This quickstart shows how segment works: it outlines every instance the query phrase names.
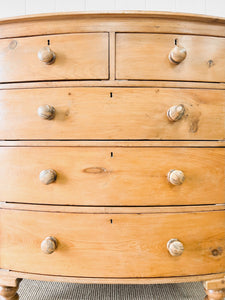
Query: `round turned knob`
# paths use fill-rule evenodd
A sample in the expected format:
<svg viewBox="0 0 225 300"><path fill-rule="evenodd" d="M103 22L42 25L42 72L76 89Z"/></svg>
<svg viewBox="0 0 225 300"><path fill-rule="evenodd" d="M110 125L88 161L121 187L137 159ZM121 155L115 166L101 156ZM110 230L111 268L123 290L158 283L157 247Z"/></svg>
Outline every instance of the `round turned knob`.
<svg viewBox="0 0 225 300"><path fill-rule="evenodd" d="M46 63L46 64L50 64L54 63L54 62L56 58L56 56L54 52L47 46L42 48L41 48L38 53L38 57L40 61Z"/></svg>
<svg viewBox="0 0 225 300"><path fill-rule="evenodd" d="M167 112L167 116L170 121L176 121L180 119L181 119L184 114L185 109L183 105L181 103L180 105L176 105L171 107L172 108L169 108Z"/></svg>
<svg viewBox="0 0 225 300"><path fill-rule="evenodd" d="M170 62L174 64L178 64L182 62L186 57L187 56L187 52L185 48L181 47L176 45L170 52L169 54L169 58Z"/></svg>
<svg viewBox="0 0 225 300"><path fill-rule="evenodd" d="M39 176L40 180L42 183L47 185L56 181L57 175L56 171L52 169L49 169L41 171Z"/></svg>
<svg viewBox="0 0 225 300"><path fill-rule="evenodd" d="M41 118L50 120L54 118L55 116L55 108L53 106L47 105L42 105L44 106L40 106L38 109L38 114Z"/></svg>
<svg viewBox="0 0 225 300"><path fill-rule="evenodd" d="M170 183L174 185L180 185L184 182L185 178L184 173L182 171L178 170L170 170L167 175L167 178Z"/></svg>
<svg viewBox="0 0 225 300"><path fill-rule="evenodd" d="M167 244L167 248L169 252L172 256L178 256L182 255L182 254L184 251L184 247L182 243L177 239L172 239L170 240L169 240Z"/></svg>
<svg viewBox="0 0 225 300"><path fill-rule="evenodd" d="M53 236L52 238L51 236L46 238L42 241L41 245L41 249L43 253L48 254L52 254L57 248L57 241Z"/></svg>

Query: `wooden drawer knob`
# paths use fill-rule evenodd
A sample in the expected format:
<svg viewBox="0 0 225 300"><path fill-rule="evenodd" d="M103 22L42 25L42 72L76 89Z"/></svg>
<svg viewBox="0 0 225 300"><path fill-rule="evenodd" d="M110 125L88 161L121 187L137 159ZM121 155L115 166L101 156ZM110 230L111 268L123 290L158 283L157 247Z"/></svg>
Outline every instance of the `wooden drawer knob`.
<svg viewBox="0 0 225 300"><path fill-rule="evenodd" d="M56 56L54 52L47 46L42 48L41 48L38 53L38 57L40 61L45 63L47 64L51 64L55 62Z"/></svg>
<svg viewBox="0 0 225 300"><path fill-rule="evenodd" d="M47 105L42 105L44 106L40 106L38 109L38 114L41 118L50 120L54 118L55 116L55 108L53 106Z"/></svg>
<svg viewBox="0 0 225 300"><path fill-rule="evenodd" d="M169 108L167 112L167 116L170 121L176 121L180 119L181 119L184 114L185 109L183 105L181 103L180 105L176 105L171 107L172 108Z"/></svg>
<svg viewBox="0 0 225 300"><path fill-rule="evenodd" d="M170 183L174 185L180 185L184 182L185 178L184 173L182 171L178 170L170 170L167 175L167 178Z"/></svg>
<svg viewBox="0 0 225 300"><path fill-rule="evenodd" d="M176 45L170 52L169 54L169 58L170 62L174 64L178 64L180 63L186 58L187 54L186 49L182 47Z"/></svg>
<svg viewBox="0 0 225 300"><path fill-rule="evenodd" d="M45 238L42 242L41 245L41 249L43 253L48 254L52 254L57 248L57 243L58 245L56 238L50 236L50 237Z"/></svg>
<svg viewBox="0 0 225 300"><path fill-rule="evenodd" d="M184 247L182 243L177 239L172 239L170 240L169 240L167 244L167 248L169 252L172 256L178 256L182 255L182 254L184 251Z"/></svg>
<svg viewBox="0 0 225 300"><path fill-rule="evenodd" d="M46 169L48 170L43 170L41 171L39 176L40 180L43 184L47 185L56 181L57 175L56 171L52 169Z"/></svg>

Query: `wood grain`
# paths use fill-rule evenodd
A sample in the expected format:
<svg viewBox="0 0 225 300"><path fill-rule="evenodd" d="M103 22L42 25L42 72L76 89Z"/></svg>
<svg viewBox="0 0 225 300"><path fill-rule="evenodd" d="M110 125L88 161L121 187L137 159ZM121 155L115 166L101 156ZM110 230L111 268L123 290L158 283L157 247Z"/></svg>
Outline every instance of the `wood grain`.
<svg viewBox="0 0 225 300"><path fill-rule="evenodd" d="M4 286L0 286L0 299L3 300L19 300L19 295L17 293L18 287L12 287Z"/></svg>
<svg viewBox="0 0 225 300"><path fill-rule="evenodd" d="M224 287L225 254L224 202L225 196L224 168L225 158L225 129L224 125L225 75L225 18L220 18L182 14L141 12L119 13L65 13L13 18L0 21L0 192L0 298L17 300L18 278L85 283L162 283L206 280L207 295L213 299L223 294L216 291ZM176 186L168 182L167 175L172 170L180 170L186 179ZM50 183L51 178L38 177L43 170L53 170L58 179L47 186L42 183ZM172 51L173 60L179 59L180 65L172 65L167 57L175 45L176 52Z"/></svg>
<svg viewBox="0 0 225 300"><path fill-rule="evenodd" d="M89 213L96 214L94 213L101 214L137 214L146 213L150 214L155 213L153 214L168 213L189 213L215 211L225 211L225 204L214 204L204 205L182 206L146 206L142 207L140 206L136 207L122 206L124 207L114 206L74 206L68 205L70 206L40 204L40 205L33 204L19 203L12 203L0 202L0 208L10 210L18 210L35 211L65 213Z"/></svg>
<svg viewBox="0 0 225 300"><path fill-rule="evenodd" d="M225 62L225 40L221 38L211 37L177 35L165 34L167 35L157 34L119 33L116 36L116 78L119 79L142 80L171 80L194 81L225 82L225 72L224 68ZM187 56L185 60L177 66L170 63L168 56L175 44L175 40L177 40L180 46L184 47L187 52Z"/></svg>
<svg viewBox="0 0 225 300"><path fill-rule="evenodd" d="M109 31L120 32L143 32L166 33L175 33L218 36L225 37L225 19L216 17L205 16L189 14L153 12L129 12L119 11L121 12L107 13L90 13L86 12L81 13L77 12L73 13L68 13L46 14L34 16L19 17L3 20L1 21L0 32L1 38L11 37L65 33L84 32Z"/></svg>
<svg viewBox="0 0 225 300"><path fill-rule="evenodd" d="M224 203L224 161L225 149L189 148L117 148L109 147L101 148L97 147L83 148L51 147L1 147L0 152L0 175L2 179L0 183L1 200L7 202L83 205L124 206L175 205L182 205L205 204ZM183 171L185 175L185 182L179 186L172 186L167 179L167 174L170 170L176 168ZM40 170L52 168L57 172L57 181L49 185L43 185L39 179Z"/></svg>
<svg viewBox="0 0 225 300"><path fill-rule="evenodd" d="M89 19L99 17L117 17L134 19L135 17L141 19L144 17L168 19L173 20L173 19L178 20L187 20L205 22L214 23L211 25L218 24L225 24L225 18L217 16L212 16L200 14L179 12L174 13L174 12L147 11L133 10L118 10L116 11L107 11L99 12L93 11L85 11L63 12L51 13L37 14L27 15L12 17L4 18L0 20L1 25L6 23L27 22L25 21L36 20L60 20L64 18L70 19L70 20L76 17L84 17Z"/></svg>
<svg viewBox="0 0 225 300"><path fill-rule="evenodd" d="M114 32L110 32L109 35L109 63L110 75L110 79L111 81L115 81L115 74L116 70L115 61L116 41L115 43L116 33Z"/></svg>
<svg viewBox="0 0 225 300"><path fill-rule="evenodd" d="M119 278L128 277L134 278L151 277L160 277L208 274L224 271L224 233L224 212L217 212L178 214L164 214L158 215L135 214L131 215L121 214L117 215L79 214L48 213L19 211L0 210L1 222L1 242L0 246L1 258L1 268L25 272L53 275L95 277L115 277ZM49 256L42 253L40 246L42 239L49 235L54 235L59 242L57 250ZM183 242L185 250L180 257L172 257L167 250L167 242L172 238L178 238ZM218 255L214 255L217 249Z"/></svg>
<svg viewBox="0 0 225 300"><path fill-rule="evenodd" d="M118 148L123 147L144 147L153 148L157 147L182 148L225 148L225 140L198 141L193 140L187 141L159 140L151 140L147 141L143 140L131 140L127 141L121 140L77 140L12 140L10 141L0 140L0 147L61 147L114 147Z"/></svg>
<svg viewBox="0 0 225 300"><path fill-rule="evenodd" d="M205 289L208 290L215 289L213 290L221 289L225 289L225 274L224 277L219 279L210 280L208 281L204 281L203 284Z"/></svg>
<svg viewBox="0 0 225 300"><path fill-rule="evenodd" d="M184 89L189 88L202 89L206 89L213 90L211 89L225 90L225 83L194 82L166 81L150 81L143 80L139 81L129 80L113 80L108 80L78 80L53 81L41 82L25 82L5 84L0 84L0 90L18 89L33 88L44 88L48 87L52 88L61 87L117 87L145 87L176 88ZM110 74L111 75L113 71L112 64L110 65L111 69Z"/></svg>
<svg viewBox="0 0 225 300"><path fill-rule="evenodd" d="M56 282L64 282L84 284L84 283L95 284L158 284L173 283L190 282L194 282L206 280L210 280L222 278L224 275L224 273L217 273L213 274L189 276L169 277L164 277L134 278L103 278L83 277L67 276L52 275L48 275L29 273L18 272L0 269L0 281L2 276L8 275L6 280L17 277L26 279L37 280L42 280Z"/></svg>
<svg viewBox="0 0 225 300"><path fill-rule="evenodd" d="M205 298L205 300L224 300L225 294L225 289L220 289L222 290L205 290L205 292L207 295Z"/></svg>
<svg viewBox="0 0 225 300"><path fill-rule="evenodd" d="M11 276L8 271L6 272L1 272L4 270L0 269L0 286L17 287L19 284L21 280L16 277Z"/></svg>
<svg viewBox="0 0 225 300"><path fill-rule="evenodd" d="M108 33L84 33L78 34L57 35L10 39L0 39L0 65L1 69L0 76L0 82L36 81L46 80L93 79L108 79ZM40 62L38 55L38 51L43 47L48 45L48 42L56 55L56 61L51 65Z"/></svg>
<svg viewBox="0 0 225 300"><path fill-rule="evenodd" d="M224 100L225 96L225 91L219 90L208 90L152 88L71 88L6 90L0 92L0 139L94 139L117 139L155 139L160 140L164 139L179 140L221 140L225 138L224 116L225 112ZM183 104L185 111L183 117L176 122L168 121L167 112L172 106ZM55 108L54 120L43 120L38 114L38 108L46 106Z"/></svg>
<svg viewBox="0 0 225 300"><path fill-rule="evenodd" d="M17 293L21 279L16 278L12 278L8 277L9 278L4 277L2 278L0 278L0 299L3 300L19 300L19 296Z"/></svg>

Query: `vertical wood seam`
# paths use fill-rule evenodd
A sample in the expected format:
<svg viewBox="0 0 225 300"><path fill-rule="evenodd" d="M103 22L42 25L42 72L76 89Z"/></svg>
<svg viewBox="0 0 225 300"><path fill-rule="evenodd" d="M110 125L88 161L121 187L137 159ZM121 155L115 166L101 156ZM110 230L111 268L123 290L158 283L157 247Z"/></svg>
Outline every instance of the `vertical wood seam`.
<svg viewBox="0 0 225 300"><path fill-rule="evenodd" d="M116 33L114 32L110 32L109 35L109 69L110 75L109 73L110 80L115 80L115 60L116 52L115 54L116 48L116 44L115 46L116 41L115 37Z"/></svg>

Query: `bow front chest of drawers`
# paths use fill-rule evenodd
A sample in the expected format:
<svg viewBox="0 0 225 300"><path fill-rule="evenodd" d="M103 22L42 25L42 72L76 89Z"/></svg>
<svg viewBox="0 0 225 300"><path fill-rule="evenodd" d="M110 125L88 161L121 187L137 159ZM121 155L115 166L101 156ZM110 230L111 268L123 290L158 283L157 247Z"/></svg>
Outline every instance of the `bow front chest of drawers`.
<svg viewBox="0 0 225 300"><path fill-rule="evenodd" d="M203 281L208 299L224 299L225 251L225 219L224 206L225 190L224 171L225 153L224 149L225 73L225 19L194 15L141 12L121 13L87 13L55 14L0 20L0 242L0 299L18 299L17 289L22 278L80 283L163 283L193 281Z"/></svg>

